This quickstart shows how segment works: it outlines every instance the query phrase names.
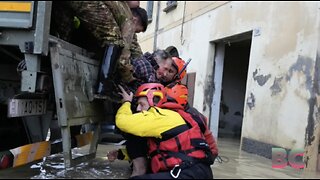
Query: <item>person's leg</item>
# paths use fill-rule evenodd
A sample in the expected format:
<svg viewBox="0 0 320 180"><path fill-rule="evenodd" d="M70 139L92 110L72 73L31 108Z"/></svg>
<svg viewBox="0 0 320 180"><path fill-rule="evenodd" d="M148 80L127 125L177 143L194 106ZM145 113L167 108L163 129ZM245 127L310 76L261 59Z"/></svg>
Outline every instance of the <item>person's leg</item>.
<svg viewBox="0 0 320 180"><path fill-rule="evenodd" d="M148 165L146 156L147 154L147 142L146 138L144 138L136 136L130 134L126 134L125 137L127 139L126 144L127 151L129 156L132 161L132 175L130 176L136 176L146 174L148 167L147 169L147 165Z"/></svg>
<svg viewBox="0 0 320 180"><path fill-rule="evenodd" d="M101 67L99 72L98 81L97 94L102 95L107 95L107 92L109 96L113 95L116 96L115 93L111 93L115 90L114 82L113 79L114 79L117 62L122 49L119 46L115 45L108 45L105 50L105 53L102 61L100 67Z"/></svg>
<svg viewBox="0 0 320 180"><path fill-rule="evenodd" d="M112 13L112 14L116 15L122 18L119 18L116 20L118 23L124 43L124 47L120 56L119 59L118 71L121 72L121 77L120 77L123 82L127 83L133 80L134 79L132 75L133 66L131 64L131 46L134 39L133 38L135 34L135 24L133 20L133 16L130 7L129 7L127 2L123 1L103 1L109 8Z"/></svg>
<svg viewBox="0 0 320 180"><path fill-rule="evenodd" d="M131 176L130 179L174 179L170 174L169 172L161 172L159 173L154 173L142 175L136 176Z"/></svg>
<svg viewBox="0 0 320 180"><path fill-rule="evenodd" d="M128 5L125 1L66 1L75 15L80 21L80 27L77 29L84 29L88 34L84 37L91 35L99 46L104 48L112 44L121 47L122 50L117 59L117 65L116 70L120 80L126 83L130 82L135 79L132 74L132 70L131 59L138 56L135 50L134 56L131 53L132 49L139 49L139 54L142 55L141 48L137 46L137 38L134 39L135 31L135 25L133 21L133 17L130 9ZM130 46L133 44L133 47ZM89 43L85 43L85 45Z"/></svg>
<svg viewBox="0 0 320 180"><path fill-rule="evenodd" d="M212 171L210 165L205 164L201 163L197 163L190 167L185 169L181 170L181 172L179 176L179 178L184 179L213 179L213 176Z"/></svg>
<svg viewBox="0 0 320 180"><path fill-rule="evenodd" d="M119 100L118 94L115 92L115 77L116 71L122 51L124 47L124 42L121 34L121 30L117 21L109 6L102 1L69 1L68 4L73 11L75 15L80 21L80 25L79 29L83 31L88 33L86 36L93 38L96 43L97 47L103 48L105 52L101 62L96 95L95 96L96 99L107 99L111 101L120 101ZM114 100L114 96L118 97Z"/></svg>
<svg viewBox="0 0 320 180"><path fill-rule="evenodd" d="M178 176L175 178L171 175L170 171L164 172L154 173L137 176L133 176L129 178L134 179L213 179L213 176L212 171L209 165L204 164L200 163L198 163L188 168L181 170L182 171L178 174L173 174Z"/></svg>

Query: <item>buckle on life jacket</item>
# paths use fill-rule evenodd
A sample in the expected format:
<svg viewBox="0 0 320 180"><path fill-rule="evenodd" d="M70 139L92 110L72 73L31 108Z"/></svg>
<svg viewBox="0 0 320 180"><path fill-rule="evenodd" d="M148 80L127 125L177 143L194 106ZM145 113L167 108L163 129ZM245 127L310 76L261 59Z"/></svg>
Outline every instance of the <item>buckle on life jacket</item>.
<svg viewBox="0 0 320 180"><path fill-rule="evenodd" d="M179 177L181 170L180 165L175 165L171 171L170 170L170 174L174 179L175 177L175 179Z"/></svg>

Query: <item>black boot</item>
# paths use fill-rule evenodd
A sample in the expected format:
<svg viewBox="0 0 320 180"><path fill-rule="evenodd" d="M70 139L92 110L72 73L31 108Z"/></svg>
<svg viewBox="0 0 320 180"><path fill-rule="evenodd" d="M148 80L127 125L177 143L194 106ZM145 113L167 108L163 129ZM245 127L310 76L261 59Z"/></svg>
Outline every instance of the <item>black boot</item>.
<svg viewBox="0 0 320 180"><path fill-rule="evenodd" d="M118 62L117 62L121 53L123 47L118 46L114 45L110 45L106 47L103 59L100 66L100 71L99 71L97 87L95 98L98 99L106 99L108 95L110 95L109 96L113 94L112 92L114 89L114 79L117 67Z"/></svg>

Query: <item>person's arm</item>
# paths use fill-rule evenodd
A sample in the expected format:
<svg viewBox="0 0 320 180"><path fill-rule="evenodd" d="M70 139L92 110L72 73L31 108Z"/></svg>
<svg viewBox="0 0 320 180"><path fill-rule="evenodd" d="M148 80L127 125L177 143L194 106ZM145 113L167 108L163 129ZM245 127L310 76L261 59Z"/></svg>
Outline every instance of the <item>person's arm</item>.
<svg viewBox="0 0 320 180"><path fill-rule="evenodd" d="M118 69L120 73L123 76L121 77L124 82L129 82L133 80L133 78L130 72L132 68L130 60L131 60L131 46L135 32L135 26L132 13L128 3L120 1L103 1L106 5L111 10L113 15L115 18L119 28L120 28L123 47L121 54L119 58L119 64Z"/></svg>
<svg viewBox="0 0 320 180"><path fill-rule="evenodd" d="M121 131L138 136L143 137L151 137L162 138L161 134L166 131L181 125L185 124L184 119L176 112L170 110L166 110L158 108L152 107L147 111L143 111L138 113L133 114L131 110L131 103L133 95L131 91L129 95L120 85L119 87L122 93L120 93L123 97L124 102L117 112L115 120L117 126Z"/></svg>
<svg viewBox="0 0 320 180"><path fill-rule="evenodd" d="M147 111L143 111L139 113L132 114L131 109L131 103L125 102L118 111L116 115L116 125L121 131L138 136L143 137L151 137L162 138L162 133L181 125L186 124L183 118L176 112L168 110L152 107Z"/></svg>
<svg viewBox="0 0 320 180"><path fill-rule="evenodd" d="M157 78L156 77L156 73L153 67L149 62L147 59L142 59L138 60L133 63L134 69L134 73L136 77L136 78L145 83L149 83L158 82Z"/></svg>
<svg viewBox="0 0 320 180"><path fill-rule="evenodd" d="M214 157L216 157L218 154L218 149L215 138L214 137L212 133L208 127L207 125L206 127L206 131L205 129L204 135L205 139L207 142Z"/></svg>
<svg viewBox="0 0 320 180"><path fill-rule="evenodd" d="M123 102L122 106L118 109L116 116L116 121L115 119L116 125L117 127L124 132L143 137L145 136L154 137L161 137L160 133L153 126L153 121L155 118L152 114L145 111L143 112L133 114L131 108L131 104L133 97L133 93L131 92L129 93L125 91L123 87L119 85L120 90L119 94L122 95L124 104Z"/></svg>
<svg viewBox="0 0 320 180"><path fill-rule="evenodd" d="M111 162L115 161L116 159L121 160L130 160L129 155L128 157L127 149L125 148L120 148L122 149L113 150L107 153L108 160Z"/></svg>
<svg viewBox="0 0 320 180"><path fill-rule="evenodd" d="M140 44L138 43L137 34L134 34L131 44L130 48L131 56L131 57L129 58L134 59L141 57L143 54Z"/></svg>
<svg viewBox="0 0 320 180"><path fill-rule="evenodd" d="M208 144L213 155L215 158L218 154L218 150L217 146L216 141L211 131L208 126L208 121L207 117L202 114L195 108L188 105L186 108L186 111L191 114L194 120L196 121L200 128L202 133L204 134L205 139Z"/></svg>

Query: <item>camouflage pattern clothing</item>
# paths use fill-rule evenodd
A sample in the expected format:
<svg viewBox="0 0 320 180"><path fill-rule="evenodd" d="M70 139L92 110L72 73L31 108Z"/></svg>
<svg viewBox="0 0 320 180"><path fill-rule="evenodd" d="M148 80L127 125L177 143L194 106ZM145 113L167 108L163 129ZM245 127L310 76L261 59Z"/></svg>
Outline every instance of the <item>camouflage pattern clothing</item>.
<svg viewBox="0 0 320 180"><path fill-rule="evenodd" d="M131 54L131 60L141 57L143 54L140 46L137 39L137 35L135 33L133 39L133 40L131 44L130 50Z"/></svg>
<svg viewBox="0 0 320 180"><path fill-rule="evenodd" d="M135 27L132 13L128 5L125 1L62 1L53 6L53 15L54 15L59 27L58 31L61 38L68 41L71 39L70 34L75 28L73 22L75 16L80 20L80 27L86 30L94 39L97 47L104 48L111 44L123 47L121 54L118 60L117 72L121 72L121 78L125 83L133 81L131 59L141 56L142 52L135 35Z"/></svg>

